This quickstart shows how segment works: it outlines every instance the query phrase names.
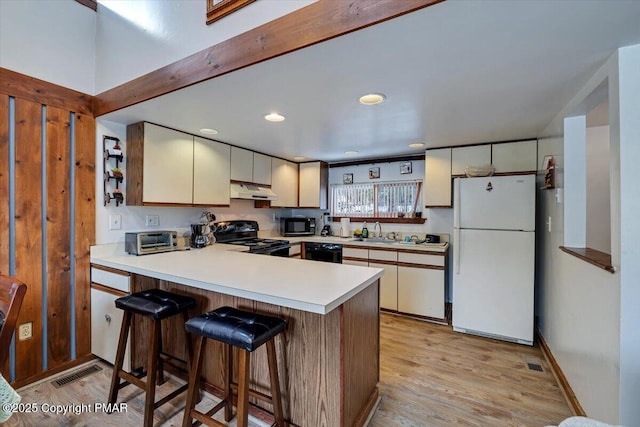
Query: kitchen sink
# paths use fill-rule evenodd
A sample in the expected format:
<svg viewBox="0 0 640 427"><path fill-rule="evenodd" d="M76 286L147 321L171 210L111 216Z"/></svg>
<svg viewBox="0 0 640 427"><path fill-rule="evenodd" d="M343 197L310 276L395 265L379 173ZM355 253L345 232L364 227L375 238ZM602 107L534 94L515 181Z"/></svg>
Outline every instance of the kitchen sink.
<svg viewBox="0 0 640 427"><path fill-rule="evenodd" d="M373 237L369 238L355 238L350 241L355 241L371 243L383 243L392 244L399 243L399 242L395 240L382 237Z"/></svg>

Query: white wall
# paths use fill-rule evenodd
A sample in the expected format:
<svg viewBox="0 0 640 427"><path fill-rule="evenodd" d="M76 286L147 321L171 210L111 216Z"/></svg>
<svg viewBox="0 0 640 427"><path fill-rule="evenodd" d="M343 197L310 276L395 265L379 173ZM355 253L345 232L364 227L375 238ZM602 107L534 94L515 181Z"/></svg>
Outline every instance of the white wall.
<svg viewBox="0 0 640 427"><path fill-rule="evenodd" d="M590 417L610 423L618 423L617 404L619 400L619 372L617 364L619 357L619 281L617 276L565 253L558 248L564 244L564 173L563 138L559 137L540 139L538 149L541 165L543 156L553 154L558 170L556 182L560 190L538 190L537 226L538 252L537 262L536 311L539 328L584 409ZM539 189L543 183L543 177L539 176ZM551 231L546 223L551 220Z"/></svg>
<svg viewBox="0 0 640 427"><path fill-rule="evenodd" d="M24 74L88 94L94 94L95 82L95 48L96 12L72 0L47 1L35 0L1 0L0 5L0 66Z"/></svg>
<svg viewBox="0 0 640 427"><path fill-rule="evenodd" d="M609 126L587 127L586 162L587 175L586 180L586 246L607 253L611 253L611 227L610 204L610 169L609 165L610 157Z"/></svg>
<svg viewBox="0 0 640 427"><path fill-rule="evenodd" d="M637 119L640 115L640 45L618 49L593 75L556 117L541 136L550 141L564 138L559 128L564 118L588 112L584 101L608 80L609 123L610 129L610 231L612 264L617 270L612 274L560 251L557 246L565 244L562 225L571 221L563 221L563 216L567 214L563 206L555 201L553 191L539 191L539 206L541 223L551 216L553 230L539 235L539 306L537 312L540 317L539 328L588 416L609 423L640 427L640 356L640 288L637 281L640 276L640 222L640 188L637 177L637 169L640 162L640 123ZM539 144L540 155L557 153L558 144L549 142L547 153ZM565 186L561 167L559 186ZM565 194L574 189L567 187Z"/></svg>
<svg viewBox="0 0 640 427"><path fill-rule="evenodd" d="M102 92L181 59L312 3L315 0L259 0L210 25L206 25L206 0L139 0L133 1L111 0L99 0L96 45L96 93Z"/></svg>
<svg viewBox="0 0 640 427"><path fill-rule="evenodd" d="M145 215L160 215L160 226L154 229L165 229L178 230L184 235L190 235L190 224L198 221L204 208L200 207L156 207L126 206L126 157L122 166L125 176L125 182L122 187L125 199L125 205L116 206L113 201L105 207L103 203L103 188L102 139L103 135L119 138L123 153L126 153L126 126L121 124L98 119L96 127L96 238L96 244L123 242L125 231L136 231L149 229L145 226ZM290 211L274 209L255 209L253 200L232 200L229 208L207 208L216 215L218 221L237 219L246 219L258 221L261 235L269 236L278 234L277 224L273 220L273 214L280 215L286 215ZM122 230L109 230L109 219L111 215L121 215Z"/></svg>

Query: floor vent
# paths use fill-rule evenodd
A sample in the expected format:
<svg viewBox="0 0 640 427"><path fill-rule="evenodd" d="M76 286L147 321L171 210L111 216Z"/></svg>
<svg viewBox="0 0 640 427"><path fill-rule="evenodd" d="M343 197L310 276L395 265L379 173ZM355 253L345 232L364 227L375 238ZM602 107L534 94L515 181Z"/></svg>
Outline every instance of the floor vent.
<svg viewBox="0 0 640 427"><path fill-rule="evenodd" d="M541 372L545 372L540 364L533 363L529 363L528 361L527 366L529 370L532 370Z"/></svg>
<svg viewBox="0 0 640 427"><path fill-rule="evenodd" d="M64 377L58 379L52 382L52 384L55 388L59 388L78 380L85 377L100 371L103 369L97 365L91 365L91 366L75 372Z"/></svg>

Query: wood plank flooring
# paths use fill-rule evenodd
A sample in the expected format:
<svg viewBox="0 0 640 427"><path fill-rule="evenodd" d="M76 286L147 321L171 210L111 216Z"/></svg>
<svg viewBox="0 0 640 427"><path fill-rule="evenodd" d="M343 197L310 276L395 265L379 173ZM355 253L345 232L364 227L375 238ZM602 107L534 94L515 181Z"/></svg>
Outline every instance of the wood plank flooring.
<svg viewBox="0 0 640 427"><path fill-rule="evenodd" d="M556 425L565 418L573 415L539 348L519 345L453 332L451 327L426 323L394 315L381 315L380 393L382 399L370 427L413 426L537 426ZM527 362L543 365L543 373L528 369Z"/></svg>
<svg viewBox="0 0 640 427"><path fill-rule="evenodd" d="M381 317L380 393L382 400L370 424L371 427L416 426L538 426L555 425L572 414L539 348L519 345L452 332L451 327L432 324L383 313ZM118 402L128 402L128 412L119 414L90 413L58 415L50 414L16 414L7 422L7 426L141 426L144 397L143 392L132 387L121 389ZM50 380L19 390L24 402L72 404L104 402L107 396L111 371L108 365L102 364L102 371L58 389L53 388ZM166 427L181 425L184 394L155 412L155 425ZM527 369L527 362L540 364L544 372ZM157 396L165 395L173 385L165 384ZM260 426L256 420L251 426Z"/></svg>

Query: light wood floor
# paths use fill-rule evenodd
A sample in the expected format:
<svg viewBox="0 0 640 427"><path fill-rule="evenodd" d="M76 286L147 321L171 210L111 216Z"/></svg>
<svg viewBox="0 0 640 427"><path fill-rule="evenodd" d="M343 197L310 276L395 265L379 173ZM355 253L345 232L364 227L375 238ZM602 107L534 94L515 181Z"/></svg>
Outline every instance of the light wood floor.
<svg viewBox="0 0 640 427"><path fill-rule="evenodd" d="M441 326L383 313L381 317L380 392L382 400L370 424L371 427L414 426L537 426L555 425L572 414L539 349L456 333L448 326ZM120 391L118 402L128 402L128 412L120 414L89 413L60 415L46 414L17 414L8 421L7 426L141 426L144 394L133 387L126 387ZM51 384L51 380L19 390L24 402L45 402L63 405L72 404L105 402L112 369L102 363L103 370L56 390ZM155 411L155 425L167 427L181 425L184 395ZM544 372L532 371L527 368L527 361L543 365ZM159 389L158 396L166 394L173 385L168 383ZM257 420L252 426L259 427Z"/></svg>
<svg viewBox="0 0 640 427"><path fill-rule="evenodd" d="M382 399L370 427L415 426L535 426L556 425L565 418L573 415L539 348L514 344L453 332L451 327L431 324L392 315L382 315L381 320L380 392ZM544 372L528 370L527 362L542 364Z"/></svg>

